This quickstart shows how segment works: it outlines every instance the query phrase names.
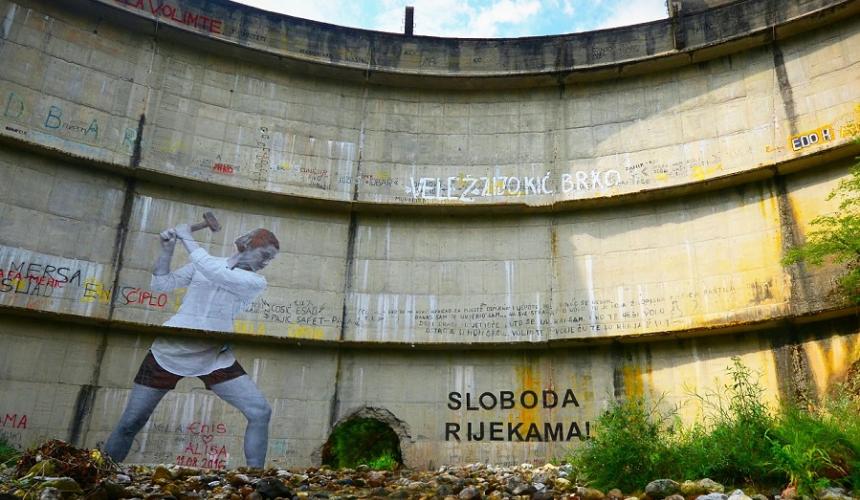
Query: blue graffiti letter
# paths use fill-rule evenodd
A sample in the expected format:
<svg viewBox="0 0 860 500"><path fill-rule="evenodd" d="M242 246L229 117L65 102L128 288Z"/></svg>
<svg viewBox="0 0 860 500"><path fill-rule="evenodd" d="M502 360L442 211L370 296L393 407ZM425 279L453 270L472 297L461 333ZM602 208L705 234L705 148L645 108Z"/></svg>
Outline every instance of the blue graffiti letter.
<svg viewBox="0 0 860 500"><path fill-rule="evenodd" d="M49 112L44 124L45 128L56 129L60 128L61 124L62 109L56 106L51 105L49 111Z"/></svg>

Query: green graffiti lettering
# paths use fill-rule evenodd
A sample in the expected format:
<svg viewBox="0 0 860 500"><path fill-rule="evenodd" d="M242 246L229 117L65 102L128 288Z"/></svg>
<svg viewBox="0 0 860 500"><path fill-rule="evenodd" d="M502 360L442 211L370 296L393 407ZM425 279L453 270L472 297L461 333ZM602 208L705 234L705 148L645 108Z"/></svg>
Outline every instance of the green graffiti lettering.
<svg viewBox="0 0 860 500"><path fill-rule="evenodd" d="M24 103L22 99L13 92L10 92L8 97L7 102L5 107L4 116L14 118L20 118L24 111ZM16 112L12 111L16 109Z"/></svg>
<svg viewBox="0 0 860 500"><path fill-rule="evenodd" d="M122 144L127 147L130 151L134 149L134 142L137 137L137 131L132 128L126 128L123 139Z"/></svg>
<svg viewBox="0 0 860 500"><path fill-rule="evenodd" d="M85 136L89 134L91 132L93 133L95 138L98 138L98 124L96 119L93 119L91 123L87 129L84 134Z"/></svg>

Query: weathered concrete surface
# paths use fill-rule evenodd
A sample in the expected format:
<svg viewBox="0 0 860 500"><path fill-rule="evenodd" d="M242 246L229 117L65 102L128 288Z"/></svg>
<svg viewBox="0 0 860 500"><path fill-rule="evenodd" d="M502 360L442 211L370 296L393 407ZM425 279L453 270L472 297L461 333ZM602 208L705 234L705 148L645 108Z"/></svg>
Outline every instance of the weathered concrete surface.
<svg viewBox="0 0 860 500"><path fill-rule="evenodd" d="M134 374L155 335L203 336L161 326L181 305L186 290L154 291L149 282L162 230L214 211L224 229L194 236L214 256L230 256L235 237L261 226L280 239L281 253L262 273L267 289L235 318L232 331L206 334L229 342L274 409L268 460L281 466L312 464L333 425L355 415L379 415L398 431L408 464L423 467L462 461L524 462L560 456L612 399L637 396L679 404L688 390L718 389L734 354L761 373L770 398L817 399L860 358L856 318L829 292L840 268L781 267L784 250L806 238L812 218L836 209L825 197L847 173L860 129L860 31L854 1L830 3L742 2L684 17L685 45L640 50L643 29L665 44L670 21L596 33L536 39L490 41L414 38L356 31L264 14L221 1L165 2L183 12L198 12L195 31L160 18L156 26L134 2L0 1L0 365L0 432L19 446L49 435L93 446L105 440L125 404ZM165 400L136 442L129 460L232 467L242 463L242 415L189 379ZM460 59L480 49L487 60L417 70L420 61L457 45ZM351 56L365 50L377 65L365 79L354 79ZM570 74L549 87L540 79L561 68ZM189 262L185 250L177 247L172 269ZM640 76L627 78L625 59L635 59ZM476 91L474 76L493 72L486 87ZM566 45L573 60L547 62ZM502 409L507 393L527 400ZM775 28L776 40L758 37L766 25ZM543 409L544 390L560 399ZM410 71L421 85L401 85ZM693 419L699 409L684 406L683 417ZM541 403L528 409L530 390ZM598 65L616 73L594 76ZM777 16L762 7L784 7ZM272 64L270 51L285 59Z"/></svg>
<svg viewBox="0 0 860 500"><path fill-rule="evenodd" d="M291 197L368 204L459 206L510 204L549 208L583 199L608 199L618 195L689 184L754 170L848 143L857 132L857 35L850 19L742 51L669 70L657 67L641 77L520 90L419 89L322 79L242 57L226 57L216 42L192 34L155 39L136 25L94 23L88 7L77 12L47 3L5 1L2 54L8 65L0 77L0 134L122 168L130 164L143 114L141 167L171 176ZM834 13L860 3L848 2Z"/></svg>

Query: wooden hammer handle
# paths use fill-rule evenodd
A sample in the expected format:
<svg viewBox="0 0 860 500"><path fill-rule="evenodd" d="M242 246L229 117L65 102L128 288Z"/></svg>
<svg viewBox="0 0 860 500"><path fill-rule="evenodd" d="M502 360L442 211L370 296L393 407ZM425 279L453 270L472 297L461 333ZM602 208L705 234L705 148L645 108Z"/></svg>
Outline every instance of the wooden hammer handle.
<svg viewBox="0 0 860 500"><path fill-rule="evenodd" d="M190 226L190 229L192 232L207 228L209 225L208 223L204 221L204 222L195 223Z"/></svg>

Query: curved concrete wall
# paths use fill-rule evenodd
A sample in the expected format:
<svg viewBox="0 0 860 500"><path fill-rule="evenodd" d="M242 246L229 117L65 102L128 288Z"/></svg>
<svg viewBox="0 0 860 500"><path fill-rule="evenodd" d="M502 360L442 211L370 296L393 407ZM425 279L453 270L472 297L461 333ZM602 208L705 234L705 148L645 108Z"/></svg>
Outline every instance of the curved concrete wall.
<svg viewBox="0 0 860 500"><path fill-rule="evenodd" d="M610 399L640 395L679 403L686 388L715 388L733 354L759 370L772 397L816 398L860 358L856 318L828 293L839 268L784 268L779 261L787 247L802 241L813 218L836 208L825 196L847 173L860 129L859 1L742 2L629 28L554 37L505 40L454 40L365 32L269 14L221 1L182 1L92 0L63 3L0 0L0 311L0 414L3 436L22 446L44 435L92 446L103 442L119 417L141 359L155 336L222 338L227 332L240 360L274 408L268 459L279 466L313 464L333 425L358 413L379 410L401 434L407 464L424 467L459 461L517 462L555 457L591 431L590 423ZM278 257L260 273L268 284L222 333L163 327L184 302L186 288L163 291L150 282L161 230L198 219L206 210L216 213L223 231L194 233L209 254L228 256L237 236L261 226L281 239ZM242 415L187 378L165 400L135 442L129 460L232 467L242 464ZM185 251L177 248L173 269L189 261ZM500 403L509 393L518 399L511 409Z"/></svg>

